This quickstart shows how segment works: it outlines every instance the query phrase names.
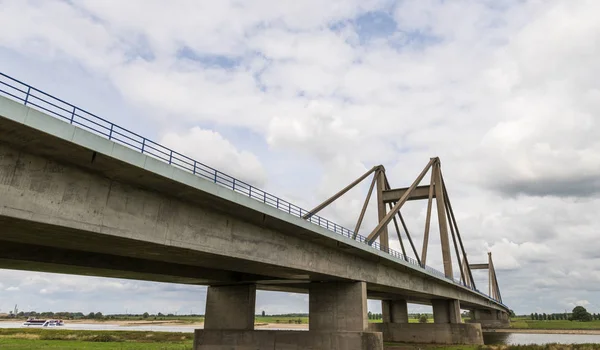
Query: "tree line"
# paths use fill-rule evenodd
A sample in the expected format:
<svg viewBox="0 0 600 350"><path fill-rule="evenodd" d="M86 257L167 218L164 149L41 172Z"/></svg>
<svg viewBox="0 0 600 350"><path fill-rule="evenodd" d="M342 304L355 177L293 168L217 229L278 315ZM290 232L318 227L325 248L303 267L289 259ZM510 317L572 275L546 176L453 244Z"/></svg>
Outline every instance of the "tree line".
<svg viewBox="0 0 600 350"><path fill-rule="evenodd" d="M600 314L594 313L589 313L584 307L580 306L576 306L571 313L554 313L550 314L542 313L532 313L530 316L532 320L558 320L581 321L586 322L594 320L600 320Z"/></svg>

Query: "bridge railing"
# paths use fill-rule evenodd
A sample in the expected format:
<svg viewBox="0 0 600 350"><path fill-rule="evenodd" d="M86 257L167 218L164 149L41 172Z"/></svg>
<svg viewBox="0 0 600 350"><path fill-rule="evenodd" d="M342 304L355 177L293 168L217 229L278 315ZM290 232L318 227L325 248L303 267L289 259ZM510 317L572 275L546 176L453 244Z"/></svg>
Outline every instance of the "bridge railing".
<svg viewBox="0 0 600 350"><path fill-rule="evenodd" d="M297 217L303 217L308 211L287 201L211 167L144 137L74 105L0 72L0 93L26 105L37 109L59 119L120 144L206 179L210 181ZM353 231L320 216L312 215L307 221L333 232L352 239L354 235ZM426 271L431 274L451 281L465 287L461 282L447 277L441 272L428 266L421 266L415 259L388 248L386 252L396 258L402 260ZM378 242L369 243L366 237L356 234L356 241L370 245L373 249L382 250ZM470 288L479 293L485 295L474 288Z"/></svg>

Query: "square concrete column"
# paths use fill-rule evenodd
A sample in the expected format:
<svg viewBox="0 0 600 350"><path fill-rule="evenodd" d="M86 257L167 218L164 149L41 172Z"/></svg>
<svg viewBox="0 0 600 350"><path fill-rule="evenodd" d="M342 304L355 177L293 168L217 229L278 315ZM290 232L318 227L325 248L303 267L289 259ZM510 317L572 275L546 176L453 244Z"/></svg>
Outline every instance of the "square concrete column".
<svg viewBox="0 0 600 350"><path fill-rule="evenodd" d="M354 331L361 332L366 331L368 326L367 311L367 303L366 282L324 282L322 283L311 283L309 289L309 330L314 331Z"/></svg>
<svg viewBox="0 0 600 350"><path fill-rule="evenodd" d="M458 300L438 299L433 299L432 303L434 319L434 323L462 323L460 312L460 303Z"/></svg>
<svg viewBox="0 0 600 350"><path fill-rule="evenodd" d="M248 285L218 286L208 286L204 329L211 330L254 330L256 290L256 285L252 284Z"/></svg>
<svg viewBox="0 0 600 350"><path fill-rule="evenodd" d="M399 299L395 300L382 300L382 307L383 323L408 323L408 315L407 304L406 300Z"/></svg>

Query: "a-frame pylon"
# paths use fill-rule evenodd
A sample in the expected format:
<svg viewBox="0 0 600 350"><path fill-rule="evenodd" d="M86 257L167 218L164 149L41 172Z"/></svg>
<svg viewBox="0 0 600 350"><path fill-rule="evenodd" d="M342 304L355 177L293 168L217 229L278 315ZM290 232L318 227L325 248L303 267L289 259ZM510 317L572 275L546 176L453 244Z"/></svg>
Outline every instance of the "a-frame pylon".
<svg viewBox="0 0 600 350"><path fill-rule="evenodd" d="M389 251L388 225L392 222L397 234L404 259L408 259L402 235L403 230L415 258L419 265L425 267L428 255L429 237L433 207L433 201L435 201L439 228L442 258L444 269L444 274L447 278L454 279L453 272L452 254L450 240L452 240L452 244L459 268L462 284L471 288L475 288L475 284L460 233L443 178L440 159L436 157L431 159L414 181L408 188L391 188L383 166L375 166L353 182L306 214L303 218L307 219L332 203L371 175L373 175L366 198L357 221L352 238L357 239L360 230L373 192L376 191L378 223L366 238L366 243L377 246L384 251ZM401 208L409 200L428 200L421 255L419 254L401 212ZM429 185L421 185L421 181L430 173Z"/></svg>

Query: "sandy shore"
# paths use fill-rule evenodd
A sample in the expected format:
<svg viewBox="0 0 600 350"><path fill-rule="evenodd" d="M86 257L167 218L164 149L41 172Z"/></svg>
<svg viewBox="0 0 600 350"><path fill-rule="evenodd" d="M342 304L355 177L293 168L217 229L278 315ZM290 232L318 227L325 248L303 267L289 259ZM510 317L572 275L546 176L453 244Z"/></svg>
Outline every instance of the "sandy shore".
<svg viewBox="0 0 600 350"><path fill-rule="evenodd" d="M279 323L281 324L273 323L258 323L260 324L255 324L255 328L258 329L278 329L295 330L299 330L308 329L308 324L295 324Z"/></svg>
<svg viewBox="0 0 600 350"><path fill-rule="evenodd" d="M203 322L196 322L192 323L179 320L107 320L103 321L88 319L81 319L79 320L64 320L68 324L99 324L116 325L125 327L130 326L185 326L203 328L204 324ZM295 330L308 329L308 324L269 323L257 323L254 328L261 329L286 329ZM0 323L21 323L25 321L24 319L1 319Z"/></svg>
<svg viewBox="0 0 600 350"><path fill-rule="evenodd" d="M100 321L101 320L83 319L77 320L65 320L65 323L72 324L106 324L122 326L139 326L152 325L193 326L203 326L203 322L196 322L192 323L179 320L117 320L113 319ZM20 323L25 322L25 319L1 319L0 323Z"/></svg>
<svg viewBox="0 0 600 350"><path fill-rule="evenodd" d="M565 330L555 329L557 330L549 329L516 329L508 328L506 329L484 330L485 333L516 333L539 334L571 334L594 335L600 335L600 330L574 330L576 329L569 330Z"/></svg>

